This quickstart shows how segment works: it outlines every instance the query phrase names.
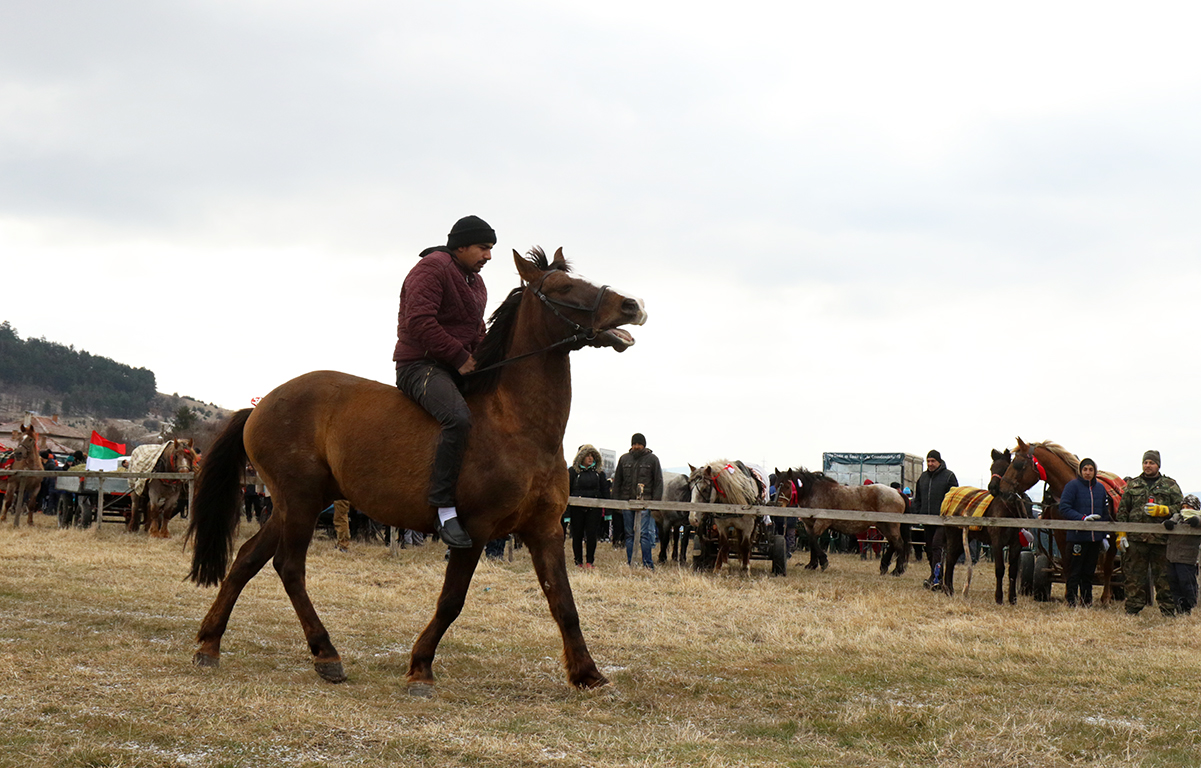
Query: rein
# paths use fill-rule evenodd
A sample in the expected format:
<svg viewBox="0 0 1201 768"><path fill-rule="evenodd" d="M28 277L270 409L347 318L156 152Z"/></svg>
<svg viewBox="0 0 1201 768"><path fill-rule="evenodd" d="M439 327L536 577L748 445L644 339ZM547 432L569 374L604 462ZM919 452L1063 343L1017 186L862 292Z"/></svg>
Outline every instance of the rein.
<svg viewBox="0 0 1201 768"><path fill-rule="evenodd" d="M469 372L464 376L471 376L501 367L516 361L544 353L561 346L572 344L584 340L590 341L596 337L597 333L594 327L585 328L560 312L555 306L586 312L589 314L589 322L595 325L595 316L606 292L611 288L607 285L601 286L592 307L590 308L553 299L545 295L540 288L551 272L544 274L536 287L531 284L529 288L550 312L571 327L575 334L537 350L505 359L491 365Z"/></svg>

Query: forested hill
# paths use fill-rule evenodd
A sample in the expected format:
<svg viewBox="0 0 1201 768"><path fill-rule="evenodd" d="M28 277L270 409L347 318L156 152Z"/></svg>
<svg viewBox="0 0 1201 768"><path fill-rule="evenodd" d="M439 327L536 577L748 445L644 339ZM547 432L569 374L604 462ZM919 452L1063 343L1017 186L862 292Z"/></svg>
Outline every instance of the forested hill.
<svg viewBox="0 0 1201 768"><path fill-rule="evenodd" d="M22 340L8 321L0 323L0 384L12 386L31 386L49 391L61 398L62 409L65 414L89 413L106 418L137 418L147 413L156 395L156 380L153 372L144 368L135 368L42 338Z"/></svg>

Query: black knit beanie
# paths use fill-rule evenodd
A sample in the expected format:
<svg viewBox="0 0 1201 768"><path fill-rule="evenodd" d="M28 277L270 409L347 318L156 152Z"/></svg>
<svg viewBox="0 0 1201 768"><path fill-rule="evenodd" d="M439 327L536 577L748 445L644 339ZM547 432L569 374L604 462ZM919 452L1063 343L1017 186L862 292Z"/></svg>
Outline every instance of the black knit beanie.
<svg viewBox="0 0 1201 768"><path fill-rule="evenodd" d="M932 458L942 463L941 453L937 450L930 450L928 453L926 458L928 459Z"/></svg>
<svg viewBox="0 0 1201 768"><path fill-rule="evenodd" d="M1092 466L1095 470L1097 468L1095 461L1090 458L1084 458L1079 463L1079 467L1081 470L1086 466Z"/></svg>
<svg viewBox="0 0 1201 768"><path fill-rule="evenodd" d="M646 444L646 440L645 436L641 433L633 433L631 440L631 446L637 444L645 446Z"/></svg>
<svg viewBox="0 0 1201 768"><path fill-rule="evenodd" d="M447 237L447 247L452 250L457 248L479 244L495 244L497 240L495 231L482 219L474 215L464 217L456 221Z"/></svg>

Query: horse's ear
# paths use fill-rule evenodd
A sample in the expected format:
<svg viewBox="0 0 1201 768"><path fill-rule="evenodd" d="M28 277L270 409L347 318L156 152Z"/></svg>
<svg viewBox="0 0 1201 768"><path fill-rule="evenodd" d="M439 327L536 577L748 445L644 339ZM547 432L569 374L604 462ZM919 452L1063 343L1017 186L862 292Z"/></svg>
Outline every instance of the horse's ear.
<svg viewBox="0 0 1201 768"><path fill-rule="evenodd" d="M1018 450L1022 451L1024 452L1028 450L1029 446L1023 442L1023 441L1020 437L1016 437L1017 446Z"/></svg>
<svg viewBox="0 0 1201 768"><path fill-rule="evenodd" d="M991 449L991 457L994 461L1003 459L1005 455L995 449Z"/></svg>
<svg viewBox="0 0 1201 768"><path fill-rule="evenodd" d="M539 269L531 262L523 257L515 250L513 250L514 260L521 280L526 283L533 283L542 275Z"/></svg>
<svg viewBox="0 0 1201 768"><path fill-rule="evenodd" d="M566 260L561 247L559 247L555 253L551 264L552 268L561 269L566 270Z"/></svg>
<svg viewBox="0 0 1201 768"><path fill-rule="evenodd" d="M690 472L694 472L698 469L697 468L689 463L688 465L690 469Z"/></svg>

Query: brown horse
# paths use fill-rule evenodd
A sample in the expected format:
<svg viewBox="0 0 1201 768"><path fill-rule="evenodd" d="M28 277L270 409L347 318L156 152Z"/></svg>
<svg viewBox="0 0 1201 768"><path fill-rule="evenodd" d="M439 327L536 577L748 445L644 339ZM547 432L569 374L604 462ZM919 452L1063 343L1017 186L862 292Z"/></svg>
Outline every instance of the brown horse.
<svg viewBox="0 0 1201 768"><path fill-rule="evenodd" d="M762 491L752 473L739 461L732 462L722 459L697 467L690 465L688 485L691 489L691 502L696 503L710 503L740 505L753 505L763 503ZM750 556L760 518L754 514L735 514L705 513L705 521L698 512L691 512L688 525L702 532L710 523L717 534L719 546L713 569L716 573L727 560L730 549L730 538L735 539L743 573L750 573Z"/></svg>
<svg viewBox="0 0 1201 768"><path fill-rule="evenodd" d="M28 511L27 525L32 525L36 499L41 485L41 479L37 477L25 477L21 478L8 478L3 503L0 507L0 523L6 521L8 514L12 510L14 527L19 527L22 507ZM42 470L43 466L39 454L39 437L32 427L23 427L13 432L11 437L19 442L13 452L12 470Z"/></svg>
<svg viewBox="0 0 1201 768"><path fill-rule="evenodd" d="M846 486L820 472L811 472L801 467L784 471L776 470L777 484L777 505L784 507L891 512L900 514L906 511L906 501L897 490L881 484L862 486ZM828 566L828 559L819 542L821 536L828 528L853 536L874 526L886 537L889 546L881 557L880 574L887 574L894 552L897 558L893 576L900 576L906 570L909 552L908 527L901 524L815 518L804 518L803 522L809 537L811 557L806 569L813 570L819 567L824 571Z"/></svg>
<svg viewBox="0 0 1201 768"><path fill-rule="evenodd" d="M1018 436L1012 464L999 481L999 491L1001 495L1025 492L1041 480L1045 481L1056 502L1060 498L1065 486L1078 475L1079 461L1076 455L1054 442L1048 441L1027 444ZM1101 604L1108 604L1113 597L1112 580L1117 552L1116 537L1112 534L1108 534L1109 546L1101 557L1099 564L1102 587ZM1097 479L1109 488L1125 486L1123 481L1112 473L1098 472ZM1056 529L1052 534L1060 553L1070 552L1066 539L1066 531ZM1060 519L1057 505L1044 505L1043 519ZM1121 495L1111 492L1111 498ZM1066 561L1062 570L1066 572Z"/></svg>
<svg viewBox="0 0 1201 768"><path fill-rule="evenodd" d="M996 581L995 598L997 604L1002 606L1006 562L1009 570L1009 604L1016 604L1018 577L1021 553L1020 532L1015 528L988 527L984 530L972 531L966 527L962 528L962 534L955 534L953 528L947 527L950 534L946 536L943 565L943 591L950 596L954 594L954 569L961 555L967 554L968 574L962 595L967 596L971 581L972 568L968 546L969 539L988 543L994 559ZM992 498L981 517L994 518L1030 518L1028 500L1022 495L1001 496L998 487L1003 475L1010 466L1012 457L1009 451L1003 453L994 449L991 453L990 480L988 491ZM963 509L950 512L962 514Z"/></svg>
<svg viewBox="0 0 1201 768"><path fill-rule="evenodd" d="M134 481L133 486L130 518L127 524L127 531L136 531L142 524L150 537L170 538L168 522L175 514L185 480L152 478ZM152 472L177 473L193 472L195 457L192 439L175 439L163 445L162 450L152 468ZM134 460L136 464L138 452L145 448L154 449L158 446L139 446L134 452Z"/></svg>
<svg viewBox="0 0 1201 768"><path fill-rule="evenodd" d="M267 394L254 409L239 411L211 447L200 470L188 536L196 541L190 578L202 585L224 582L198 633L195 664L216 667L228 618L244 585L271 559L295 608L319 676L334 683L346 679L341 660L312 604L305 586L305 558L320 510L341 498L387 526L433 532L437 511L427 503L428 484L439 427L437 421L392 386L336 372L320 371L298 377ZM562 636L568 681L578 688L593 688L607 683L587 650L567 574L561 518L569 496L569 476L561 444L570 412L570 351L587 346L627 349L635 340L618 326L646 322L642 301L572 276L560 249L551 263L539 248L527 260L513 252L522 285L513 290L491 318L489 330L476 352L478 374L468 379L465 395L473 420L457 491L459 515L475 546L451 550L441 593L433 618L413 644L408 679L412 694L432 695L434 655L439 641L460 612L485 542L516 531L530 552L536 575ZM225 570L240 515L241 481L247 458L271 491L275 510L265 525L242 546L227 576ZM377 462L377 452L397 460Z"/></svg>

